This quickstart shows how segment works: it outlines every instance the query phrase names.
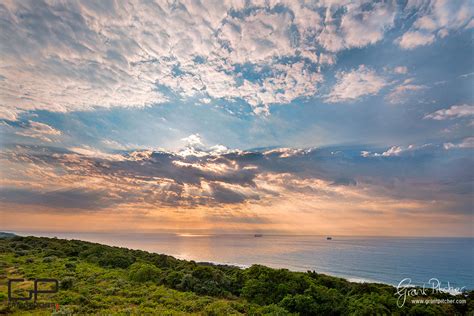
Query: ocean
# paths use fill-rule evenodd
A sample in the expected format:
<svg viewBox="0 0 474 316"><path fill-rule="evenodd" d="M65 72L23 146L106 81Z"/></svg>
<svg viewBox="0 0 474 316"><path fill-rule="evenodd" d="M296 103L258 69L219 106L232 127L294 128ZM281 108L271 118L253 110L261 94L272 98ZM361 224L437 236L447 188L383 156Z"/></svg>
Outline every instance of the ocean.
<svg viewBox="0 0 474 316"><path fill-rule="evenodd" d="M474 289L474 238L470 238L352 237L332 236L332 240L327 240L325 236L264 235L256 238L253 234L231 235L158 234L120 233L39 233L20 233L20 235L28 235L76 239L170 255L182 259L233 265L246 267L256 263L276 268L284 268L294 271L302 271L313 270L319 273L342 277L354 282L374 282L398 285L403 279L410 278L412 284L429 286L429 280L433 278L438 279L443 288L452 287L470 289Z"/></svg>

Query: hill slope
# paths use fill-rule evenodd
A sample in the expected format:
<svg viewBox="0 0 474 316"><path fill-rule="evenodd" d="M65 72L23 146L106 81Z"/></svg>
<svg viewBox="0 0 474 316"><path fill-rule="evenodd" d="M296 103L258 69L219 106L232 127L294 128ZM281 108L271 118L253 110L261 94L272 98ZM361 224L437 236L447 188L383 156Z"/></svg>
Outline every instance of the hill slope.
<svg viewBox="0 0 474 316"><path fill-rule="evenodd" d="M403 308L398 308L395 288L381 284L359 284L313 272L301 273L255 265L246 269L228 266L219 266L175 259L170 256L73 240L63 240L51 238L23 237L0 238L0 313L50 314L52 309L59 311L54 314L140 314L145 313L165 315L365 315L387 314L402 315L472 315L474 310L473 300L474 292L456 298L468 300L466 304L412 304L409 297ZM60 281L59 292L52 294L38 294L38 306L26 303L12 305L7 303L7 278L54 278ZM31 282L15 284L15 295L26 295L26 291L33 288ZM438 294L421 298L455 298L447 294ZM52 308L47 303L54 303Z"/></svg>

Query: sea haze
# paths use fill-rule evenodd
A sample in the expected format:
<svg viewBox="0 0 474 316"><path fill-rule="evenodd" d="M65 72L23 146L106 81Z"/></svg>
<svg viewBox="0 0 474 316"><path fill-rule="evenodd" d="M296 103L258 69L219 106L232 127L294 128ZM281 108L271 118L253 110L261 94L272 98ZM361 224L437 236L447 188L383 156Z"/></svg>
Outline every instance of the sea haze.
<svg viewBox="0 0 474 316"><path fill-rule="evenodd" d="M432 278L439 279L443 288L450 286L474 290L474 278L471 270L474 265L474 238L362 237L332 236L332 240L327 240L325 236L264 235L256 238L251 234L215 235L183 234L119 233L25 233L20 234L71 239L77 239L171 255L181 259L228 264L244 267L254 264L260 264L276 268L285 268L295 271L313 270L320 273L343 277L355 282L378 282L396 285L405 278L411 278L413 284L422 285Z"/></svg>

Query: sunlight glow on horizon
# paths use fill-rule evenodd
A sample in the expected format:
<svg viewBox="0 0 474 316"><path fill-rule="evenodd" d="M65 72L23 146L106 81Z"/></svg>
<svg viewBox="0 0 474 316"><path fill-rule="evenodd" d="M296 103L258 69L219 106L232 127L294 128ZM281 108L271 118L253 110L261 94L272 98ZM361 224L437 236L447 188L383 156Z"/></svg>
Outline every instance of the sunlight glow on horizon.
<svg viewBox="0 0 474 316"><path fill-rule="evenodd" d="M397 236L474 236L473 192L474 174L474 65L473 52L474 1L239 1L208 2L179 1L48 2L8 1L0 5L1 34L0 101L0 227L11 231L144 232L171 232L187 238L207 237L216 233L248 232L291 234Z"/></svg>

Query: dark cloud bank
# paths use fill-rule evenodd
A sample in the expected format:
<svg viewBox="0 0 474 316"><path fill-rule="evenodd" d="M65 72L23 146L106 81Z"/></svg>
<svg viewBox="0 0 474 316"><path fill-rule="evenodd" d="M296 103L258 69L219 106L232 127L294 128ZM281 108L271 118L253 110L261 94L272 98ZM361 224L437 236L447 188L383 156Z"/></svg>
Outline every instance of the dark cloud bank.
<svg viewBox="0 0 474 316"><path fill-rule="evenodd" d="M6 187L1 190L0 201L12 203L39 205L56 208L100 209L123 203L143 202L158 205L185 206L235 204L260 201L267 195L279 195L257 185L263 175L285 175L297 181L316 179L325 181L331 186L371 186L374 194L410 200L437 201L452 201L453 208L446 211L469 214L472 209L473 170L472 149L446 149L441 145L427 145L403 150L372 149L372 154L363 153L362 147L315 148L303 150L285 149L213 152L188 147L187 154L158 151L133 151L116 153L98 157L50 147L24 146L7 149L2 153L2 158L12 162L53 167L57 175L102 178L108 186L101 189L94 188L88 189L70 187L61 190L45 191L29 188ZM300 191L305 189L288 182L283 184L285 191ZM322 194L309 188L315 194Z"/></svg>

